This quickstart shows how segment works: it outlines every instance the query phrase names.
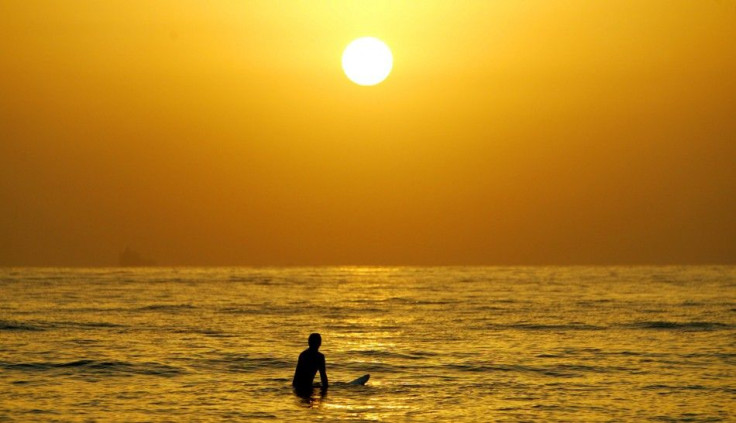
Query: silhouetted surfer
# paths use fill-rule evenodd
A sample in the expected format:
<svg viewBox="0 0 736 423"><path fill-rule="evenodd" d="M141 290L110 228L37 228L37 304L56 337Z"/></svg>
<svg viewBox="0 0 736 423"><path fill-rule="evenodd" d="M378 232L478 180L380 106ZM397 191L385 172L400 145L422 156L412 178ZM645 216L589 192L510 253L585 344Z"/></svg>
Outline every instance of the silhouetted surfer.
<svg viewBox="0 0 736 423"><path fill-rule="evenodd" d="M313 381L318 370L320 374L321 389L324 393L328 387L328 380L326 372L325 356L318 351L321 345L321 336L317 333L312 333L308 339L309 348L300 353L292 384L295 390L300 394L311 394L313 387Z"/></svg>

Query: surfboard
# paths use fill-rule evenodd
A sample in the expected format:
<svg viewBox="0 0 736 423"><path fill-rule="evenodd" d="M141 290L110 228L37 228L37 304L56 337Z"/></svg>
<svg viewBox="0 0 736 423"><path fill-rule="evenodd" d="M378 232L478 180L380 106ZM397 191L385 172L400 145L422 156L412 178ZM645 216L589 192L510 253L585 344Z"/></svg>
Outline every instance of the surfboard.
<svg viewBox="0 0 736 423"><path fill-rule="evenodd" d="M365 383L369 380L370 376L370 374L366 374L350 382L347 383L350 385L365 385Z"/></svg>

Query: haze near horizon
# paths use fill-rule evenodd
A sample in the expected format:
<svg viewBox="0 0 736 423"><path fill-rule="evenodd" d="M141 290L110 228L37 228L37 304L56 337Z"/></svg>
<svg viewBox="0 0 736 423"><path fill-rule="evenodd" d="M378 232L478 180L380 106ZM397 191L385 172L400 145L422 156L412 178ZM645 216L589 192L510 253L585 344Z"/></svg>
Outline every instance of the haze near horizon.
<svg viewBox="0 0 736 423"><path fill-rule="evenodd" d="M661 264L736 263L736 4L731 1L595 1L394 2L146 1L69 2L13 0L0 3L0 256L0 266L112 266L127 246L163 265L268 265ZM393 70L383 83L365 88L348 81L341 67L341 54L350 41L365 35L382 39L393 52Z"/></svg>

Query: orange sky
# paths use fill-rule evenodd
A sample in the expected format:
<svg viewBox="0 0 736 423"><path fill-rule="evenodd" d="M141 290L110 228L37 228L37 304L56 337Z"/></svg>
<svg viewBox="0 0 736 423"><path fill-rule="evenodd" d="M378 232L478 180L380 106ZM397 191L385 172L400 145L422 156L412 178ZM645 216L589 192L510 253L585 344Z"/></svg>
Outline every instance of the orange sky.
<svg viewBox="0 0 736 423"><path fill-rule="evenodd" d="M728 0L470 1L365 2L137 0L79 1L9 0L0 5L0 265L113 265L126 245L170 265L473 264L609 264L736 263L736 2ZM352 39L368 35L383 39L394 52L394 70L385 82L371 88L351 84L340 68L341 51Z"/></svg>

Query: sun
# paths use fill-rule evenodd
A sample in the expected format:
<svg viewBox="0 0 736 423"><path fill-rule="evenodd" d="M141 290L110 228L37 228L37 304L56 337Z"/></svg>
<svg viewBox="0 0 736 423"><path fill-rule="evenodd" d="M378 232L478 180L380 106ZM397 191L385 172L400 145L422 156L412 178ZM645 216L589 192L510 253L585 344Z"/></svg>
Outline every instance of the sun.
<svg viewBox="0 0 736 423"><path fill-rule="evenodd" d="M366 86L376 85L386 79L392 69L393 63L393 58L390 48L382 41L373 37L362 37L351 42L345 49L342 56L342 66L345 73L349 79L359 85Z"/></svg>

